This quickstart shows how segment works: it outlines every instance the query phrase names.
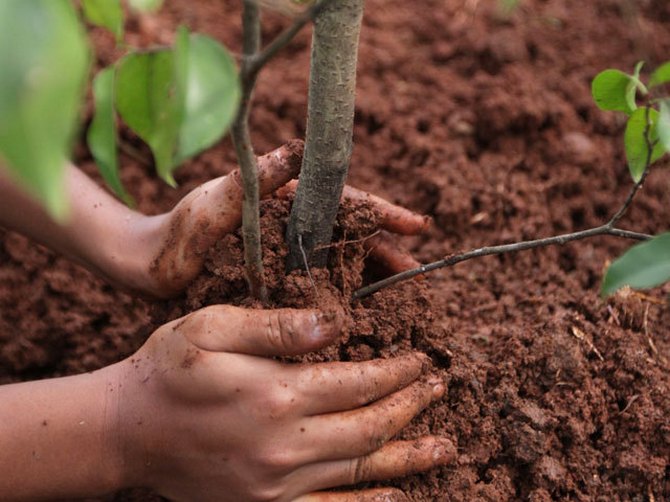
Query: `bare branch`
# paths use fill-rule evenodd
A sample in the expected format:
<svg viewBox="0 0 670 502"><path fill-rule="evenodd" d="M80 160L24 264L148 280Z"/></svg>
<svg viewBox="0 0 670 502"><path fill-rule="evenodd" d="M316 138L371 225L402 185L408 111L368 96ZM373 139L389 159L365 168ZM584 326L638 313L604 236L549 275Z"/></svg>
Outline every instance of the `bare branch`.
<svg viewBox="0 0 670 502"><path fill-rule="evenodd" d="M322 0L317 2L307 10L300 15L288 28L281 33L262 51L250 57L246 69L242 71L247 74L244 76L254 78L263 67L280 51L290 43L293 38L297 35L304 26L316 18L321 11L333 0Z"/></svg>
<svg viewBox="0 0 670 502"><path fill-rule="evenodd" d="M631 232L615 228L610 228L609 223L601 226L582 231L545 238L502 245L483 247L459 254L450 255L441 260L424 265L415 269L405 271L357 290L353 295L353 299L359 299L374 293L382 289L398 283L435 270L455 265L464 261L491 255L497 255L526 250L553 245L561 245L574 241L597 236L608 235L638 240L646 240L652 238L649 235Z"/></svg>
<svg viewBox="0 0 670 502"><path fill-rule="evenodd" d="M242 214L243 212L242 231L247 279L251 295L265 303L267 299L267 289L264 281L263 272L260 221L260 203L257 161L251 140L248 123L249 113L256 77L244 78L248 73L246 69L247 61L259 51L261 42L260 38L260 11L256 3L250 0L245 0L243 14L243 50L245 56L242 61L242 97L240 107L231 131L241 173L244 196Z"/></svg>
<svg viewBox="0 0 670 502"><path fill-rule="evenodd" d="M485 247L458 254L448 256L441 260L402 272L357 290L353 295L353 299L358 299L367 296L387 287L437 269L448 267L464 261L490 255L497 255L554 245L562 245L569 242L597 236L606 235L641 241L652 239L651 235L620 229L615 226L626 213L648 176L653 159L653 150L657 143L650 138L651 125L650 118L650 107L646 106L646 113L647 118L644 133L647 150L647 155L644 170L640 178L631 189L623 204L607 223L598 227L572 233L546 238L495 246Z"/></svg>

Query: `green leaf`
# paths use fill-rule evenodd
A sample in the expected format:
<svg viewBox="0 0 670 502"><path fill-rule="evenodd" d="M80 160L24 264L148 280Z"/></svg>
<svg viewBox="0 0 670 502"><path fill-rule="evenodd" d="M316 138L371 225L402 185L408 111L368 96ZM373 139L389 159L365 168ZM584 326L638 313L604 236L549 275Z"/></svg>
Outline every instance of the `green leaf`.
<svg viewBox="0 0 670 502"><path fill-rule="evenodd" d="M635 288L651 288L670 280L670 232L658 236L649 241L633 246L622 256L613 262L607 271L601 289L601 294L605 296L610 295L626 285Z"/></svg>
<svg viewBox="0 0 670 502"><path fill-rule="evenodd" d="M70 0L1 0L0 8L0 154L8 164L8 168L21 183L44 203L48 211L57 219L63 220L68 212L63 183L63 175L79 118L80 106L83 98L89 62L89 52L85 35Z"/></svg>
<svg viewBox="0 0 670 502"><path fill-rule="evenodd" d="M171 170L175 167L174 156L178 140L180 121L180 108L176 92L174 55L171 50L158 50L150 52L129 54L118 65L116 84L116 108L125 122L138 136L150 146L155 160L158 173L169 185L176 186Z"/></svg>
<svg viewBox="0 0 670 502"><path fill-rule="evenodd" d="M101 71L95 79L93 85L93 91L95 102L95 114L87 135L88 145L96 161L98 167L104 179L108 185L127 205L134 205L133 199L126 191L120 179L118 157L116 146L116 132L114 100L115 67L110 67Z"/></svg>
<svg viewBox="0 0 670 502"><path fill-rule="evenodd" d="M124 29L124 15L120 0L82 0L81 4L85 17L93 24L110 30L115 36L118 43L123 39Z"/></svg>
<svg viewBox="0 0 670 502"><path fill-rule="evenodd" d="M129 0L129 4L131 8L137 11L149 11L149 12L158 10L163 4L163 0Z"/></svg>
<svg viewBox="0 0 670 502"><path fill-rule="evenodd" d="M235 118L239 104L241 93L234 60L221 44L206 36L196 34L191 36L188 51L188 64L183 122L181 126L178 156L178 162L195 155L218 141L225 133Z"/></svg>
<svg viewBox="0 0 670 502"><path fill-rule="evenodd" d="M652 75L650 79L649 86L653 87L665 84L670 82L670 62L666 62L655 70Z"/></svg>
<svg viewBox="0 0 670 502"><path fill-rule="evenodd" d="M660 143L666 152L670 151L670 100L667 99L660 102L660 113L657 127L658 131L658 135Z"/></svg>
<svg viewBox="0 0 670 502"><path fill-rule="evenodd" d="M630 117L627 124L624 137L625 149L630 172L634 181L637 183L641 178L646 168L660 158L666 152L663 146L659 141L657 125L659 120L658 112L653 108L638 108ZM649 153L648 142L655 145L650 157ZM648 141L645 136L648 134Z"/></svg>
<svg viewBox="0 0 670 502"><path fill-rule="evenodd" d="M603 110L610 111L619 111L631 115L637 108L635 97L636 82L631 76L615 69L608 69L598 74L594 79L592 83L592 95L598 107Z"/></svg>

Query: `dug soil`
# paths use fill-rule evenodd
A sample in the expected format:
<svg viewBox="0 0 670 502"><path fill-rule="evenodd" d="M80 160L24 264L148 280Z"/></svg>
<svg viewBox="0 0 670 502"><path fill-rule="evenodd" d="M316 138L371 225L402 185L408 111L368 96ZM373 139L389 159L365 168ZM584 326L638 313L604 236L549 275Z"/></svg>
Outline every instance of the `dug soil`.
<svg viewBox="0 0 670 502"><path fill-rule="evenodd" d="M516 8L500 10L513 2L486 0L368 0L361 45L354 153L349 182L435 219L429 234L403 240L421 262L433 261L455 251L577 230L601 224L620 206L631 186L621 147L622 118L596 110L590 95L590 80L605 67L631 68L641 58L653 65L670 58L670 4L665 0L521 0ZM473 261L434 273L424 281L407 283L358 302L344 302L351 317L340 345L311 358L319 360L384 358L411 349L427 352L449 385L444 399L424 412L401 435L408 438L430 433L451 437L459 453L452 465L392 482L416 501L670 500L670 311L665 289L620 295L606 302L597 295L604 267L630 244L611 238L600 238L559 247ZM0 232L0 383L79 373L99 368L128 356L141 345L157 322L212 302L245 303L238 237L229 235L212 250L205 271L179 302L152 304L120 292L75 265L16 234ZM364 251L359 241L375 229L369 208L346 208L331 253L330 287L324 288L326 273L315 273L321 289L318 297L305 276L283 277L281 235L290 200L277 198L264 203L264 221L273 303L300 306L345 298L360 284ZM304 32L270 66L260 78L251 122L257 151L265 152L304 134L310 33ZM215 36L237 52L240 38L239 1L171 0L157 17L130 21L129 38L138 46L169 42L178 23ZM196 185L235 168L233 149L226 141L178 170L179 190L164 187L142 163L124 157L124 180L145 213L164 212ZM662 166L654 170L622 226L651 234L666 230L670 213L670 173ZM107 63L118 55L107 35L94 31L99 63ZM264 19L265 40L275 36L289 20L272 14ZM107 500L158 500L149 492L110 495ZM80 146L77 160L88 173L94 172L89 153Z"/></svg>

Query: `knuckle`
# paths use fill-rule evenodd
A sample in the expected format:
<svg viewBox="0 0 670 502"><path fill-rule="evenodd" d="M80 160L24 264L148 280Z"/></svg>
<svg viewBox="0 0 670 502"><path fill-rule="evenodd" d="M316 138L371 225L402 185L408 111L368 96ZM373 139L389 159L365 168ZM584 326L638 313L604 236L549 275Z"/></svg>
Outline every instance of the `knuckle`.
<svg viewBox="0 0 670 502"><path fill-rule="evenodd" d="M262 472L268 473L272 475L282 475L293 470L296 464L295 455L286 449L276 447L274 448L267 449L260 455L259 462Z"/></svg>
<svg viewBox="0 0 670 502"><path fill-rule="evenodd" d="M276 311L271 313L268 317L267 334L268 340L271 346L277 348L280 352L285 352L289 351L296 346L298 335L296 328L296 313L290 311Z"/></svg>
<svg viewBox="0 0 670 502"><path fill-rule="evenodd" d="M376 451L381 448L388 439L386 431L382 430L378 426L368 426L364 428L362 438L362 444L366 445L365 451L369 453Z"/></svg>
<svg viewBox="0 0 670 502"><path fill-rule="evenodd" d="M296 397L293 392L283 388L275 390L265 404L263 409L267 412L270 418L276 419L290 415L296 403Z"/></svg>
<svg viewBox="0 0 670 502"><path fill-rule="evenodd" d="M350 484L354 485L370 479L372 474L373 466L370 457L366 456L354 459L350 461L349 474L348 476Z"/></svg>
<svg viewBox="0 0 670 502"><path fill-rule="evenodd" d="M261 484L257 484L251 489L250 498L251 500L257 502L273 502L282 499L285 492L284 488L278 485L270 484L265 485Z"/></svg>

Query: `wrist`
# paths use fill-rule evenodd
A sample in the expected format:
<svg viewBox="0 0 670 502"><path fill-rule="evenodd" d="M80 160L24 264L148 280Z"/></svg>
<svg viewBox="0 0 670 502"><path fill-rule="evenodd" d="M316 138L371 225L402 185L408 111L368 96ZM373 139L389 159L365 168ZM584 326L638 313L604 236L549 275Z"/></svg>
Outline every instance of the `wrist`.
<svg viewBox="0 0 670 502"><path fill-rule="evenodd" d="M156 296L160 295L160 286L150 272L152 262L156 259L164 231L163 228L166 215L148 216L128 210L128 214L123 219L123 224L105 235L106 244L102 246L103 251L100 255L101 264L98 268L110 281L119 285L128 290Z"/></svg>

